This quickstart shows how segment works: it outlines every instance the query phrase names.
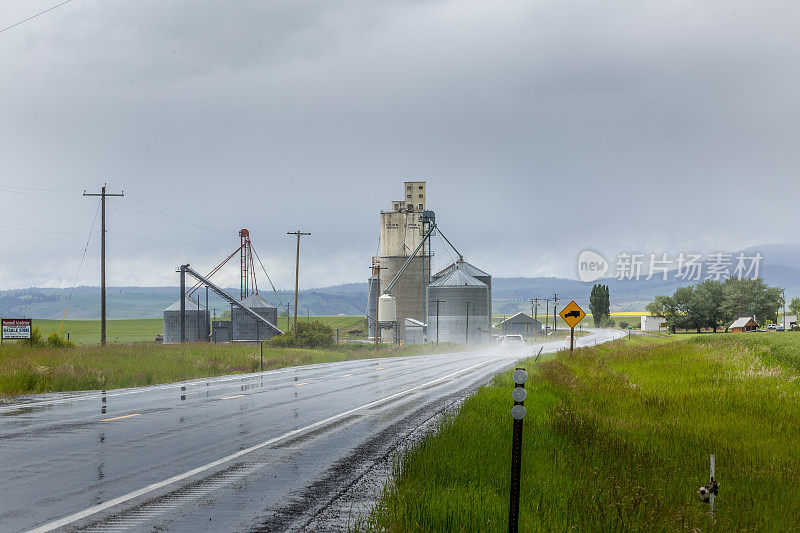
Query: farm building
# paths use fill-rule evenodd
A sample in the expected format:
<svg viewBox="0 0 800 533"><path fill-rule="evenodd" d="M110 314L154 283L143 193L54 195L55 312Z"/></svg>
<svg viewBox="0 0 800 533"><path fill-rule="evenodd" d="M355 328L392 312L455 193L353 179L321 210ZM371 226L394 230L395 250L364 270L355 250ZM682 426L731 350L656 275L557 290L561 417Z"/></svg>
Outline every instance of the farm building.
<svg viewBox="0 0 800 533"><path fill-rule="evenodd" d="M782 324L787 331L797 324L797 315L791 314L787 314L782 317Z"/></svg>
<svg viewBox="0 0 800 533"><path fill-rule="evenodd" d="M661 317L646 316L641 316L641 330L644 332L655 331L659 331L661 327L666 327L666 319Z"/></svg>
<svg viewBox="0 0 800 533"><path fill-rule="evenodd" d="M500 329L503 334L517 334L527 336L542 333L542 323L536 319L522 312L521 312L504 320L500 324Z"/></svg>
<svg viewBox="0 0 800 533"><path fill-rule="evenodd" d="M427 325L420 321L408 317L405 318L404 339L404 344L408 345L411 344L424 344L427 329Z"/></svg>
<svg viewBox="0 0 800 533"><path fill-rule="evenodd" d="M757 329L759 325L754 319L753 317L742 317L735 320L729 327L730 332L742 332L753 331Z"/></svg>
<svg viewBox="0 0 800 533"><path fill-rule="evenodd" d="M216 343L231 342L231 321L219 320L214 320L212 323L212 341Z"/></svg>

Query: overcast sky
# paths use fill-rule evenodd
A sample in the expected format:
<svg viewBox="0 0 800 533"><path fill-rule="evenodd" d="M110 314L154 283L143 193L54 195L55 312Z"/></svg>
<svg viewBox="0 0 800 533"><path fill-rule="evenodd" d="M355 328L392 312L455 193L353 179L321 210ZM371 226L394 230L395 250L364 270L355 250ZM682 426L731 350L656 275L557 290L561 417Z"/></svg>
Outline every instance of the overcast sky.
<svg viewBox="0 0 800 533"><path fill-rule="evenodd" d="M279 289L293 285L294 241L285 232L297 229L314 233L302 241L301 286L310 287L365 280L377 244L379 211L401 196L403 179L428 180L428 203L445 232L471 262L497 276L575 275L580 250L663 252L736 250L766 242L796 243L800 124L800 38L800 4L794 1L553 0L549 1L329 1L76 0L0 34L0 289L73 284L98 202L80 195L107 182L111 193L124 190L126 197L109 200L109 283L113 285L175 285L175 267L184 261L206 271L238 246L238 228L249 227L257 250ZM2 0L0 29L59 3L54 0ZM99 240L94 233L78 282L97 286ZM219 276L225 285L238 285L236 267ZM448 255L439 245L435 263L443 265Z"/></svg>

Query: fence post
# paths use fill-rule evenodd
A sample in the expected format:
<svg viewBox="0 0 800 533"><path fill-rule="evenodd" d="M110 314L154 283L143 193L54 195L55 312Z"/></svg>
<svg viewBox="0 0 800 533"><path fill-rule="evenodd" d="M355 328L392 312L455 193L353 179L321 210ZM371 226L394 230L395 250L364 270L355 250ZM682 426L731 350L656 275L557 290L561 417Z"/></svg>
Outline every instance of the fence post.
<svg viewBox="0 0 800 533"><path fill-rule="evenodd" d="M513 377L515 385L512 395L514 406L511 410L513 420L511 476L509 517L508 528L509 533L518 533L521 462L523 419L526 413L524 406L524 401L527 395L524 385L528 376L524 369L516 367Z"/></svg>
<svg viewBox="0 0 800 533"><path fill-rule="evenodd" d="M714 488L716 487L715 458L715 454L710 454L710 483ZM712 517L714 512L715 498L715 491L711 491L709 501Z"/></svg>

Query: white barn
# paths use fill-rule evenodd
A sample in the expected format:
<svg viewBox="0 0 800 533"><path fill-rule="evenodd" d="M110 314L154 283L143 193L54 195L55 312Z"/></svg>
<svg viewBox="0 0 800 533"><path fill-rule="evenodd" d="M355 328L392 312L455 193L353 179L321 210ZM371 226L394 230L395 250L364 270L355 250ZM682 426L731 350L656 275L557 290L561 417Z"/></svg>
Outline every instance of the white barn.
<svg viewBox="0 0 800 533"><path fill-rule="evenodd" d="M661 327L665 327L666 319L661 317L656 317L643 315L641 318L641 331L645 332L654 331L659 331Z"/></svg>

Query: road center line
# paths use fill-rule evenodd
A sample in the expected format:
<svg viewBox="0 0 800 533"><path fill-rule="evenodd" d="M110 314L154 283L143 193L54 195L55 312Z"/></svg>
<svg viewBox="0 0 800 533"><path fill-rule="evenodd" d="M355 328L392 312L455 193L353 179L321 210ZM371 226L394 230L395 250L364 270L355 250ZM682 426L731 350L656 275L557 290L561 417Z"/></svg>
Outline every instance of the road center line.
<svg viewBox="0 0 800 533"><path fill-rule="evenodd" d="M243 397L246 395L240 394L241 395L237 395L220 398L223 400L231 399L236 398Z"/></svg>
<svg viewBox="0 0 800 533"><path fill-rule="evenodd" d="M348 373L350 374L346 374L341 377L343 378L348 377L354 375L353 373Z"/></svg>
<svg viewBox="0 0 800 533"><path fill-rule="evenodd" d="M302 383L298 383L293 386L297 387L305 385L307 385L310 383L308 382L300 382Z"/></svg>
<svg viewBox="0 0 800 533"><path fill-rule="evenodd" d="M138 413L135 414L131 414L112 418L102 419L99 421L103 422L116 420L134 417L142 415Z"/></svg>
<svg viewBox="0 0 800 533"><path fill-rule="evenodd" d="M501 361L513 361L506 357L482 362L419 385L351 409L332 416L244 449L215 461L123 495L57 520L45 524L29 531L29 533L46 533L65 526L153 491L224 464L240 457L296 435L325 425L354 413L406 395L409 393L449 379L477 368Z"/></svg>

